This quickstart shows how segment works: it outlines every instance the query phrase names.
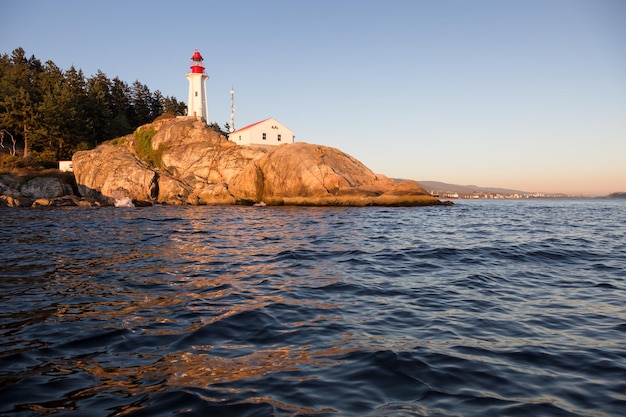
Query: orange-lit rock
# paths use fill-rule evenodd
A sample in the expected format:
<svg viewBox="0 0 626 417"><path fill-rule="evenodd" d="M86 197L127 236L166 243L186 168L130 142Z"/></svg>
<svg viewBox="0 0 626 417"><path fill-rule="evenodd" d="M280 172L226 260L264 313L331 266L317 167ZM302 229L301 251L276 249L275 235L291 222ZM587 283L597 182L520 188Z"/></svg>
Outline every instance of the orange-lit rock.
<svg viewBox="0 0 626 417"><path fill-rule="evenodd" d="M131 135L102 144L93 150L78 152L73 157L74 172L81 195L99 199L109 204L122 198L129 198L138 203L195 204L251 204L263 202L269 205L335 205L362 206L367 205L404 206L442 204L428 194L414 181L399 183L383 175L375 174L359 161L335 148L304 143L285 144L277 147L254 146L237 146L201 122L191 118L171 118L156 121L141 128L151 131L149 157L139 151L139 134Z"/></svg>

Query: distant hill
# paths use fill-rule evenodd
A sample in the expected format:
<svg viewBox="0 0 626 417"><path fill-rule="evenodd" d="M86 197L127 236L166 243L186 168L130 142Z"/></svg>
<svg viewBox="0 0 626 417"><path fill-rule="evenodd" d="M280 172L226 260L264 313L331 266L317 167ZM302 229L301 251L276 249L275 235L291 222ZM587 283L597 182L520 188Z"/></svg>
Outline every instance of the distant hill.
<svg viewBox="0 0 626 417"><path fill-rule="evenodd" d="M609 194L608 198L626 198L626 192L617 192Z"/></svg>
<svg viewBox="0 0 626 417"><path fill-rule="evenodd" d="M434 181L417 181L420 185L429 192L435 191L441 193L448 192L446 193L470 194L477 192L508 195L515 194L533 194L530 192L510 189L490 187L484 187L473 185L460 185Z"/></svg>

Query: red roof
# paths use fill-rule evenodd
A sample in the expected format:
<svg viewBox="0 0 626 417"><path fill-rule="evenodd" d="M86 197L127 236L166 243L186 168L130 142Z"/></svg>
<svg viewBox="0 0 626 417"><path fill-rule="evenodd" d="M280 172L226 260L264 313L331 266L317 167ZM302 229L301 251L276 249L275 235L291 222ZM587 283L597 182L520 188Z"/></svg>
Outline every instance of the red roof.
<svg viewBox="0 0 626 417"><path fill-rule="evenodd" d="M252 127L268 120L270 120L270 118L269 118L262 120L248 125L242 128L238 129L231 133L232 134L248 129Z"/></svg>
<svg viewBox="0 0 626 417"><path fill-rule="evenodd" d="M203 58L199 52L200 51L196 50L195 51L192 57L190 58L193 60L203 60Z"/></svg>

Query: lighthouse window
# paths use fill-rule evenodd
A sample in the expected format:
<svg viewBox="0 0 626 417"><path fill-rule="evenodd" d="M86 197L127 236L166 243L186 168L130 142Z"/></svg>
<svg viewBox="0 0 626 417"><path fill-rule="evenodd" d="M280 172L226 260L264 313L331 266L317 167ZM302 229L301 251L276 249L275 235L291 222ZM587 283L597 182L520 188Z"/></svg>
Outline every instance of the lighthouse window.
<svg viewBox="0 0 626 417"><path fill-rule="evenodd" d="M266 133L262 133L262 139L265 140L266 140Z"/></svg>
<svg viewBox="0 0 626 417"><path fill-rule="evenodd" d="M195 94L196 98L198 96L198 92L196 90Z"/></svg>
<svg viewBox="0 0 626 417"><path fill-rule="evenodd" d="M281 141L281 134L278 134L277 136L277 140L280 141Z"/></svg>

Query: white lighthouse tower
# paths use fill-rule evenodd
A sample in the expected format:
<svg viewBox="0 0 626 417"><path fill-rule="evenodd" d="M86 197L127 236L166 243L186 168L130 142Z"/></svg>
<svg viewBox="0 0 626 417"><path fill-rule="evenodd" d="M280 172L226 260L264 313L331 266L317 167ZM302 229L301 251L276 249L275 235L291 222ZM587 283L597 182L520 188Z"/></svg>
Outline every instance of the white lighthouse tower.
<svg viewBox="0 0 626 417"><path fill-rule="evenodd" d="M206 80L210 77L205 73L204 60L198 50L196 50L191 58L191 72L186 75L186 77L189 81L189 90L187 111L187 115L202 119L207 123L209 123L206 87Z"/></svg>

